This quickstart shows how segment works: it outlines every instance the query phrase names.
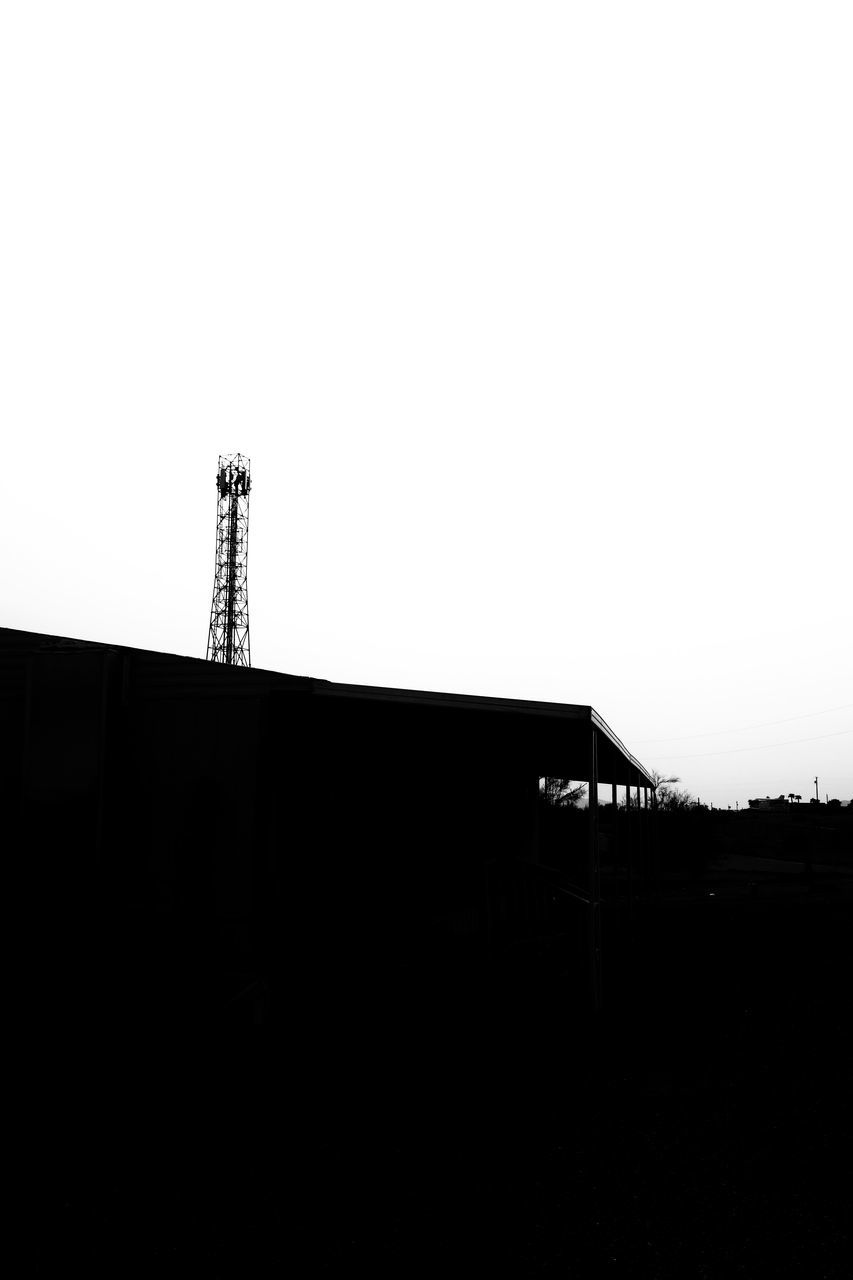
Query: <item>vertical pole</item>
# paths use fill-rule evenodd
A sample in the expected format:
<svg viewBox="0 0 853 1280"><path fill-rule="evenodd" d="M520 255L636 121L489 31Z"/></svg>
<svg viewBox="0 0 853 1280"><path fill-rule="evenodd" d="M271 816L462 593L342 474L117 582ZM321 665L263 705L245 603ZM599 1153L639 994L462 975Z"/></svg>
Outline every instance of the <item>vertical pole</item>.
<svg viewBox="0 0 853 1280"><path fill-rule="evenodd" d="M614 781L611 786L612 841L613 851L610 860L612 864L618 871L621 867L620 859L621 849L619 841L618 828L617 785Z"/></svg>
<svg viewBox="0 0 853 1280"><path fill-rule="evenodd" d="M629 902L633 897L634 867L633 851L629 821L630 807L630 788L629 776L625 786L625 810L622 822L622 836L626 852L625 859L628 872L629 890Z"/></svg>
<svg viewBox="0 0 853 1280"><path fill-rule="evenodd" d="M602 1008L602 950L601 927L598 785L598 732L593 726L591 731L590 752L588 818L589 826L589 943L591 970L593 1008L597 1014Z"/></svg>
<svg viewBox="0 0 853 1280"><path fill-rule="evenodd" d="M645 851L645 860L649 861L652 851L651 827L650 796L648 785L643 785L642 790L642 837L643 847Z"/></svg>
<svg viewBox="0 0 853 1280"><path fill-rule="evenodd" d="M660 847L658 817L658 806L656 789L652 790L652 858L654 869L656 888L659 884L660 878Z"/></svg>
<svg viewBox="0 0 853 1280"><path fill-rule="evenodd" d="M646 860L646 843L643 839L643 825L642 802L640 799L640 790L639 771L635 768L634 775L637 780L637 806L635 806L635 815L634 822L637 827L637 845L640 856L640 863Z"/></svg>
<svg viewBox="0 0 853 1280"><path fill-rule="evenodd" d="M626 831L629 901L629 922L633 927L634 913L634 844L629 826L630 820L630 773L626 787L626 815L625 819Z"/></svg>

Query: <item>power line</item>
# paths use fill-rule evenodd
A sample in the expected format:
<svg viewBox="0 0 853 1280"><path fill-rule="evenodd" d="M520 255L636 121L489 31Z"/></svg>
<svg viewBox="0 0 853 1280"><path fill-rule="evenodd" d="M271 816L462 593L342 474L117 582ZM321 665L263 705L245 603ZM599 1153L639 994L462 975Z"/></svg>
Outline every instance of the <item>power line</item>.
<svg viewBox="0 0 853 1280"><path fill-rule="evenodd" d="M663 760L675 760L696 758L768 749L780 746L815 741L833 737L853 733L853 728L803 739L789 740L778 743L758 745L757 746L728 749L706 753L692 753L685 755L663 755Z"/></svg>
<svg viewBox="0 0 853 1280"><path fill-rule="evenodd" d="M812 718L853 707L853 703L825 710L805 714L771 722L765 722L745 727L704 732L695 734L647 740L631 740L638 746L653 745L660 742L682 741L710 736L719 736L731 733L746 732L755 729L783 724L807 718Z"/></svg>
<svg viewBox="0 0 853 1280"><path fill-rule="evenodd" d="M772 770L764 773L751 771L748 776L752 780L749 785L757 786L763 784L775 785L774 779L778 779L778 770ZM741 773L735 777L727 777L721 778L714 776L712 786L719 787L729 787L743 784L745 775ZM853 774L831 775L821 772L820 777L828 783L853 783ZM792 772L792 766L786 766L786 773Z"/></svg>

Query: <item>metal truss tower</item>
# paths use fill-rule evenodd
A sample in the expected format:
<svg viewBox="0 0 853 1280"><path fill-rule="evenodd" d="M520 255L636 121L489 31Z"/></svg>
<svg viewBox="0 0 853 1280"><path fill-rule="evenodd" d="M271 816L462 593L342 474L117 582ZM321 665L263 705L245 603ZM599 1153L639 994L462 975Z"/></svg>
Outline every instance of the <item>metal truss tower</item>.
<svg viewBox="0 0 853 1280"><path fill-rule="evenodd" d="M215 577L207 651L208 660L234 665L250 666L249 617L248 607L247 578L249 499L251 484L249 459L239 454L220 457L217 478L218 499Z"/></svg>

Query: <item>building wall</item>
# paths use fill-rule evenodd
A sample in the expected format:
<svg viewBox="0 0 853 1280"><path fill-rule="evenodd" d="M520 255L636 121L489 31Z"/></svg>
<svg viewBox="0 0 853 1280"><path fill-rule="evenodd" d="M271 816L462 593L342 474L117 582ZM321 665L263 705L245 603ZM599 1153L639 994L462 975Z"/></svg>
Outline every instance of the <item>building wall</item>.
<svg viewBox="0 0 853 1280"><path fill-rule="evenodd" d="M216 1017L242 983L265 989L281 1020L299 1016L303 1027L361 1017L369 1004L380 1017L430 998L442 1017L453 1002L467 1009L490 948L531 933L572 933L581 966L586 933L582 910L531 886L520 869L541 859L582 881L588 866L587 814L562 815L559 833L540 830L537 719L497 716L466 705L451 707L345 695L319 683L135 651L34 639L20 661L0 663L6 715L0 740L13 840L21 870L22 937L40 993L54 989L53 1007L87 1009L90 1021L116 1016L161 1021ZM544 721L543 754L556 762L564 730Z"/></svg>

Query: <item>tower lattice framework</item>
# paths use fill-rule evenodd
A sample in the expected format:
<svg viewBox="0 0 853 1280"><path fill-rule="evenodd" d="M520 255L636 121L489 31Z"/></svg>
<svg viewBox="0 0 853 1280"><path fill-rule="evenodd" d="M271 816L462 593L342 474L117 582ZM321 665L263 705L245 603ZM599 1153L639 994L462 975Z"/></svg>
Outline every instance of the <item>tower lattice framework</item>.
<svg viewBox="0 0 853 1280"><path fill-rule="evenodd" d="M239 453L231 456L220 456L216 482L218 493L215 576L207 651L207 660L250 667L250 650L247 575L249 502L251 484L249 459Z"/></svg>

